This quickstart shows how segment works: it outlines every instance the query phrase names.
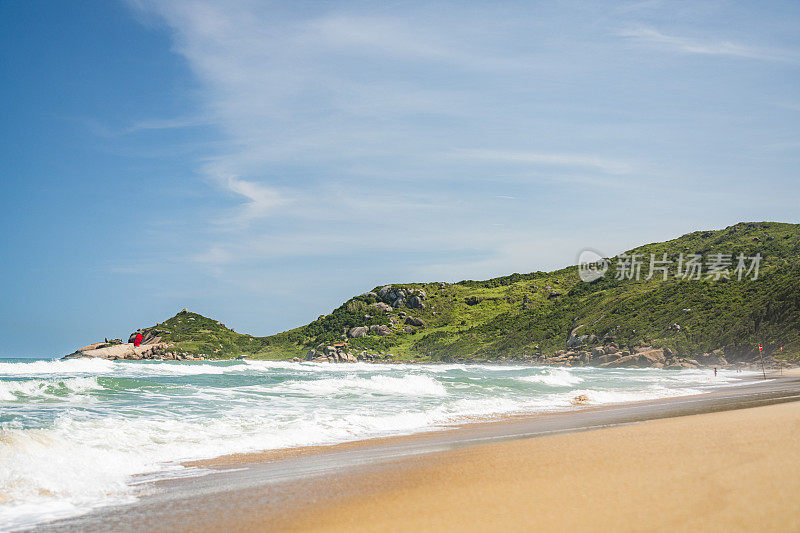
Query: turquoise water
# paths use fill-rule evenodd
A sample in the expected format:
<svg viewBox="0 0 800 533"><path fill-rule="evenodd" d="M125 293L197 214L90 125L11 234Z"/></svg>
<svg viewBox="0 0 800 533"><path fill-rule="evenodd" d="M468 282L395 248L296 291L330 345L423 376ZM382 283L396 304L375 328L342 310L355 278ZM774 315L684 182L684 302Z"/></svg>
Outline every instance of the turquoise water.
<svg viewBox="0 0 800 533"><path fill-rule="evenodd" d="M322 364L255 361L190 362L0 359L0 530L81 513L104 504L135 501L140 480L185 475L202 475L202 471L181 467L180 462L232 453L331 443L432 430L461 421L573 408L572 399L585 394L593 405L699 393L739 380L744 374L723 372L716 378L710 370L607 369L485 365Z"/></svg>

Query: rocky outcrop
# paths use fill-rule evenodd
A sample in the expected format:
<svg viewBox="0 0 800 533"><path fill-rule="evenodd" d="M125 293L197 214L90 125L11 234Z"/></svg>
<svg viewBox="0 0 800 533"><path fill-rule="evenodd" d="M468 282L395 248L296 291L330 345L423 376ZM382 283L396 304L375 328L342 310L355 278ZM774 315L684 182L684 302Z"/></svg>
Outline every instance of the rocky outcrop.
<svg viewBox="0 0 800 533"><path fill-rule="evenodd" d="M640 368L661 365L663 366L665 362L664 350L660 349L652 349L620 357L616 359L600 364L600 367L622 368L629 367L635 367Z"/></svg>
<svg viewBox="0 0 800 533"><path fill-rule="evenodd" d="M522 360L544 365L565 366L592 366L604 368L648 368L685 369L705 367L714 367L718 368L734 366L738 368L751 365L757 365L758 361L753 359L748 362L738 362L732 365L724 355L724 349L719 349L709 353L689 357L679 355L669 348L654 348L650 346L636 346L628 350L622 350L615 344L606 344L582 349L580 345L563 350L559 350L552 354L540 354L532 356L522 356ZM577 338L573 335L569 338Z"/></svg>
<svg viewBox="0 0 800 533"><path fill-rule="evenodd" d="M409 316L405 318L405 323L408 325L418 327L424 327L425 325L422 319Z"/></svg>
<svg viewBox="0 0 800 533"><path fill-rule="evenodd" d="M373 325L369 327L369 333L373 335L378 335L382 336L391 335L392 331L390 327L385 325Z"/></svg>
<svg viewBox="0 0 800 533"><path fill-rule="evenodd" d="M363 351L359 353L353 353L345 346L328 346L320 350L309 350L306 355L305 360L310 362L327 363L354 363L359 361L370 362L374 362L383 359L391 359L392 355L390 354L383 356L379 354Z"/></svg>
<svg viewBox="0 0 800 533"><path fill-rule="evenodd" d="M132 333L129 338L127 343L134 343L136 337L140 332L143 336L141 344L156 344L160 343L161 339L161 331L156 330L152 329L146 330L138 330Z"/></svg>
<svg viewBox="0 0 800 533"><path fill-rule="evenodd" d="M408 307L414 309L422 309L426 307L425 301L427 298L427 294L423 289L419 289L394 287L391 285L387 285L380 288L376 293L372 292L366 294L375 294L379 301L394 308Z"/></svg>
<svg viewBox="0 0 800 533"><path fill-rule="evenodd" d="M393 311L393 307L383 302L376 302L369 305L377 308L381 311L388 313L392 311Z"/></svg>
<svg viewBox="0 0 800 533"><path fill-rule="evenodd" d="M202 358L196 357L170 350L174 346L169 343L158 342L150 344L142 344L138 347L131 343L110 344L106 343L93 343L77 350L73 353L64 357L64 359L79 358L98 358L110 360L143 360L150 359L173 360L202 360Z"/></svg>
<svg viewBox="0 0 800 533"><path fill-rule="evenodd" d="M359 326L357 327L349 328L348 335L351 338L358 338L367 336L369 333L369 328L366 326Z"/></svg>

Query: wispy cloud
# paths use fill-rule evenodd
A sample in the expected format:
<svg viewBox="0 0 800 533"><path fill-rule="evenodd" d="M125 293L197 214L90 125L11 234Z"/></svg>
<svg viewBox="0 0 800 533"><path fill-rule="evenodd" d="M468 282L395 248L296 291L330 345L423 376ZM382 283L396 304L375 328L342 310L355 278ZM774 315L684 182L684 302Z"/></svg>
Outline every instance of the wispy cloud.
<svg viewBox="0 0 800 533"><path fill-rule="evenodd" d="M378 55L411 60L420 60L457 66L470 69L492 69L525 68L530 65L525 58L506 54L493 54L462 39L454 40L451 32L438 32L418 23L411 25L399 19L359 16L349 14L324 17L310 21L306 26L307 30L301 40L307 43L323 43L330 47L339 47L366 56Z"/></svg>
<svg viewBox="0 0 800 533"><path fill-rule="evenodd" d="M143 131L158 130L164 130L190 128L206 126L216 123L211 117L175 117L173 118L157 118L139 121L123 129L121 133L134 133Z"/></svg>
<svg viewBox="0 0 800 533"><path fill-rule="evenodd" d="M605 173L616 174L625 174L631 172L631 164L626 161L605 158L592 155L564 153L548 153L525 151L495 150L473 149L475 150L458 150L453 152L453 156L471 159L510 163L572 167L581 167L594 169Z"/></svg>
<svg viewBox="0 0 800 533"><path fill-rule="evenodd" d="M740 44L728 40L708 39L700 39L670 35L650 27L637 27L623 30L618 33L620 36L667 49L689 54L710 55L783 62L788 61L797 61L797 54L787 51L762 48Z"/></svg>
<svg viewBox="0 0 800 533"><path fill-rule="evenodd" d="M407 260L421 277L445 273L447 278L543 267L548 252L535 244L548 231L562 232L565 222L558 217L567 202L576 211L616 202L622 188L643 203L663 202L668 208L689 196L663 175L698 176L696 151L733 131L709 122L697 126L697 100L679 100L684 87L646 63L631 63L620 51L620 38L598 21L609 6L534 10L516 2L461 10L437 3L381 4L320 3L299 7L242 0L129 0L168 25L174 48L196 76L199 124L208 119L222 138L190 163L219 193L212 206L205 206L188 261L231 279L292 278L274 265L320 269L324 276L344 276L346 257L357 257L385 280ZM637 24L647 6L615 16L610 24L632 24L622 35L638 43L686 53L761 59L770 57L769 50L722 41L680 38ZM132 128L139 131L192 127L195 119L144 120ZM690 186L715 193L719 190L697 178ZM680 89L667 96L661 81ZM519 251L519 241L536 251Z"/></svg>

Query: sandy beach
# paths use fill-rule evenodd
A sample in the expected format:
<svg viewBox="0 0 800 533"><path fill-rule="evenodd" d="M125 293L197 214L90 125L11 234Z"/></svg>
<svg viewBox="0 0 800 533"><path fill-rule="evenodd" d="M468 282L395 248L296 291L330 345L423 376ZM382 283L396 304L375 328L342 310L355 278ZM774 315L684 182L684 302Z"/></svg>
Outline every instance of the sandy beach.
<svg viewBox="0 0 800 533"><path fill-rule="evenodd" d="M800 527L793 496L800 487L800 385L796 379L786 378L736 387L710 394L572 411L480 424L469 424L446 431L275 453L230 456L206 462L210 475L154 483L137 504L101 509L93 513L39 527L51 531L221 531L403 531L528 530L551 531L724 530L793 531Z"/></svg>
<svg viewBox="0 0 800 533"><path fill-rule="evenodd" d="M289 531L476 531L499 530L524 531L798 531L800 520L794 497L800 487L800 404L794 403L655 421L611 429L488 445L448 452L392 465L382 470L339 481L352 487L345 498L331 497L284 524ZM244 522L240 525L258 530L258 525Z"/></svg>

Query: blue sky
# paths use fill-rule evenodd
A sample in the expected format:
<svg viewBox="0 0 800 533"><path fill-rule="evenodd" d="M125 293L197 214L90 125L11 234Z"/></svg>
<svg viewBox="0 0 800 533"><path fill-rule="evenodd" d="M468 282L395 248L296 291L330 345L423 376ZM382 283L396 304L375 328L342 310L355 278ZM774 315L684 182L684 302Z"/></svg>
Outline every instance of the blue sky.
<svg viewBox="0 0 800 533"><path fill-rule="evenodd" d="M0 3L0 214L2 225L0 356L55 356L102 337L125 336L133 329L165 319L184 307L219 319L238 330L264 335L307 323L356 294L388 282L477 279L510 273L552 269L573 263L579 250L589 245L611 255L635 245L748 220L800 221L800 4L793 2L382 2L130 1L36 2L5 0Z"/></svg>

